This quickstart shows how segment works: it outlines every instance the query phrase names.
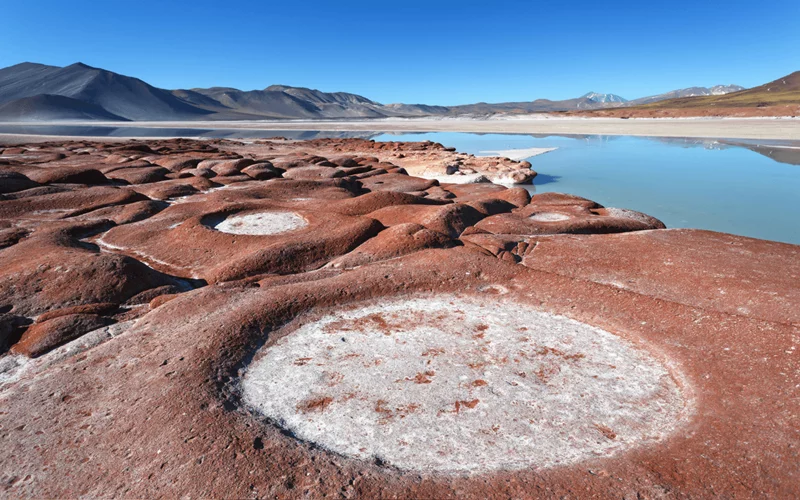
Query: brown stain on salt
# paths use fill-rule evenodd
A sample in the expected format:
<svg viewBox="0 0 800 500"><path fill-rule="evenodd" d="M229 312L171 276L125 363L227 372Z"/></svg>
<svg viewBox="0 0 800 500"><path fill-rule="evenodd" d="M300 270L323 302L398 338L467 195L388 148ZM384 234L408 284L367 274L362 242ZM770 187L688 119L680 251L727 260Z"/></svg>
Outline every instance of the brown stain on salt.
<svg viewBox="0 0 800 500"><path fill-rule="evenodd" d="M306 413L325 410L333 401L333 398L325 396L326 397L319 397L306 400L298 404L296 408L299 411Z"/></svg>
<svg viewBox="0 0 800 500"><path fill-rule="evenodd" d="M560 367L556 365L551 365L549 366L541 366L538 370L534 372L538 379L543 383L547 383L554 376L560 373Z"/></svg>
<svg viewBox="0 0 800 500"><path fill-rule="evenodd" d="M605 425L595 423L594 426L597 430L607 438L613 440L618 436L612 429Z"/></svg>
<svg viewBox="0 0 800 500"><path fill-rule="evenodd" d="M536 353L543 356L550 355L556 356L566 360L575 361L585 358L585 355L581 353L571 354L567 354L559 349L548 347L543 347L538 349L537 349Z"/></svg>
<svg viewBox="0 0 800 500"><path fill-rule="evenodd" d="M412 380L417 384L428 384L432 382L429 377L435 376L435 371L431 370L422 373L417 373L415 377Z"/></svg>
<svg viewBox="0 0 800 500"><path fill-rule="evenodd" d="M479 399L474 399L470 401L465 401L463 400L455 402L455 413L459 413L462 407L470 409L474 409L479 403Z"/></svg>
<svg viewBox="0 0 800 500"><path fill-rule="evenodd" d="M384 425L388 424L393 418L398 417L402 419L409 415L415 413L420 408L420 404L412 403L397 407L393 410L387 407L388 402L382 399L378 399L373 410L380 415L378 422L379 424Z"/></svg>
<svg viewBox="0 0 800 500"><path fill-rule="evenodd" d="M420 355L424 356L428 356L435 357L446 352L443 348L429 348Z"/></svg>

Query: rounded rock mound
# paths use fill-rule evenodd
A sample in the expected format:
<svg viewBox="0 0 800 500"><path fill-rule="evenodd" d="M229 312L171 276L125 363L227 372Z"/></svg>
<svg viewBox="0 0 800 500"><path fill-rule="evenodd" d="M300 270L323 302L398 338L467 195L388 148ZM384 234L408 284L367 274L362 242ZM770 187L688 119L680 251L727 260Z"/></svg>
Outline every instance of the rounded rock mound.
<svg viewBox="0 0 800 500"><path fill-rule="evenodd" d="M671 433L685 416L688 405L673 374L648 352L608 332L574 320L491 299L438 295L388 299L299 321L300 326L260 352L241 381L245 403L300 438L345 456L376 461L406 470L454 473L471 473L551 467L614 454L642 444L658 441Z"/></svg>

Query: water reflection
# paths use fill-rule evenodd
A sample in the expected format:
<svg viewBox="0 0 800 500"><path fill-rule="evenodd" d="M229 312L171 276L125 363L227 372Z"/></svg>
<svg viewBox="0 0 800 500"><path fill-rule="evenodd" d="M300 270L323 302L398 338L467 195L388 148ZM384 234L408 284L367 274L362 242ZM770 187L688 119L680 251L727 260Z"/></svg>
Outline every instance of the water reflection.
<svg viewBox="0 0 800 500"><path fill-rule="evenodd" d="M467 153L477 154L481 151L535 148L559 148L553 151L527 159L538 173L533 186L526 187L531 193L564 192L592 199L604 205L637 210L657 217L673 228L699 228L791 243L800 244L800 226L796 219L796 205L800 197L800 168L795 164L796 154L780 156L774 152L799 151L800 143L727 140L646 138L626 136L544 136L488 134L433 133L406 135L403 140L433 140ZM375 140L392 140L387 136L380 136Z"/></svg>
<svg viewBox="0 0 800 500"><path fill-rule="evenodd" d="M308 140L320 138L357 138L370 139L382 134L376 132L348 131L261 130L239 129L174 128L120 127L57 125L37 125L25 124L23 125L0 125L0 133L63 136L90 137L178 137L201 138L256 139L282 137L293 140Z"/></svg>
<svg viewBox="0 0 800 500"><path fill-rule="evenodd" d="M756 141L721 139L645 138L621 136L525 134L407 133L224 129L73 126L36 125L0 125L0 133L116 137L194 137L248 139L283 137L290 139L343 138L361 138L382 141L434 141L477 156L481 151L538 148L558 148L553 151L528 159L538 173L533 186L527 187L532 193L554 191L571 193L595 200L604 205L633 209L658 217L670 227L693 227L800 244L800 227L795 216L800 193L800 141Z"/></svg>

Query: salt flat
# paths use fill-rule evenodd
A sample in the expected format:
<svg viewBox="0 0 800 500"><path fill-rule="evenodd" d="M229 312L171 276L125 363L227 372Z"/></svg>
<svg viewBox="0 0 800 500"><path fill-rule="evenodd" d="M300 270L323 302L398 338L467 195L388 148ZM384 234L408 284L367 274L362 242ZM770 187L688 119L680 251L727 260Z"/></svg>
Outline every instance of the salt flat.
<svg viewBox="0 0 800 500"><path fill-rule="evenodd" d="M603 118L555 117L548 115L524 115L511 117L495 117L486 119L464 118L444 118L348 120L210 121L68 122L0 123L7 126L50 125L68 126L73 125L109 127L236 129L273 131L280 130L360 131L406 132L433 132L437 131L456 132L577 135L616 135L715 138L800 140L800 119L792 117L770 118L636 118L629 119ZM36 135L0 134L0 142L14 142L35 140ZM103 138L110 140L124 140L121 138Z"/></svg>

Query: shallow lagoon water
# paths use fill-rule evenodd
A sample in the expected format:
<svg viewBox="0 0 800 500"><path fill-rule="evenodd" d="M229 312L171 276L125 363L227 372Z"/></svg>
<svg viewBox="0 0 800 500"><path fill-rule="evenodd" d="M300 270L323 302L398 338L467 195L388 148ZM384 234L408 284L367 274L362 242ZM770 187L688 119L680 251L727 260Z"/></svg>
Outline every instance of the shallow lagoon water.
<svg viewBox="0 0 800 500"><path fill-rule="evenodd" d="M608 207L630 208L660 218L670 228L700 228L771 240L800 244L800 221L797 215L797 205L800 200L800 143L782 142L652 138L621 136L536 136L520 134L416 133L345 132L219 129L70 126L0 125L0 133L124 137L218 137L250 139L280 136L296 139L309 139L321 137L359 137L383 141L433 141L455 147L460 151L480 155L481 151L526 148L559 148L554 151L529 159L538 175L529 189L532 193L565 192L589 198Z"/></svg>
<svg viewBox="0 0 800 500"><path fill-rule="evenodd" d="M783 161L794 161L786 152L797 151L796 160L800 160L800 144L779 144L764 148L755 143L696 139L643 138L626 136L536 137L520 135L431 133L400 136L404 140L432 140L478 156L480 151L538 147L555 147L559 149L528 159L538 174L529 190L533 193L564 192L589 198L605 206L634 209L658 218L671 228L700 228L771 240L800 244L800 218L797 214L800 201L800 165L777 161L767 155L778 150ZM399 140L395 135L382 135L375 140Z"/></svg>

